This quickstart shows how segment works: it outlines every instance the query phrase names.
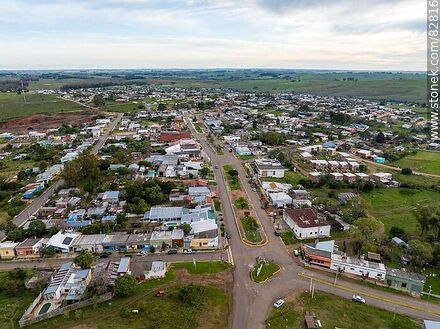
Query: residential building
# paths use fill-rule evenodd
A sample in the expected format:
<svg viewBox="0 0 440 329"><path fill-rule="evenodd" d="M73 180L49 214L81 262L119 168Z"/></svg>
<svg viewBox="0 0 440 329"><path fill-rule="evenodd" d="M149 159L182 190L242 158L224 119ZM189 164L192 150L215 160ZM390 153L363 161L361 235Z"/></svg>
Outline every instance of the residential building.
<svg viewBox="0 0 440 329"><path fill-rule="evenodd" d="M281 164L278 160L270 159L258 159L256 160L255 160L257 171L259 176L263 178L267 177L282 178L284 177L284 174L286 170Z"/></svg>
<svg viewBox="0 0 440 329"><path fill-rule="evenodd" d="M330 236L330 225L324 222L318 218L316 214L312 208L303 208L301 209L285 209L283 212L283 219L286 223L292 230L295 235L299 239L304 239L317 238L321 237Z"/></svg>

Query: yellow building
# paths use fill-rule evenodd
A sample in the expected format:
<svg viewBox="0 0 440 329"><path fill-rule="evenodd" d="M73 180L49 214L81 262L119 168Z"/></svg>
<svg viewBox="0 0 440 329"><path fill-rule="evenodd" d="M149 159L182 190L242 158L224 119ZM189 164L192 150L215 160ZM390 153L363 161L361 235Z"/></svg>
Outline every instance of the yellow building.
<svg viewBox="0 0 440 329"><path fill-rule="evenodd" d="M15 253L15 247L19 245L19 243L11 242L12 241L8 241L0 243L0 259L12 259L16 256Z"/></svg>

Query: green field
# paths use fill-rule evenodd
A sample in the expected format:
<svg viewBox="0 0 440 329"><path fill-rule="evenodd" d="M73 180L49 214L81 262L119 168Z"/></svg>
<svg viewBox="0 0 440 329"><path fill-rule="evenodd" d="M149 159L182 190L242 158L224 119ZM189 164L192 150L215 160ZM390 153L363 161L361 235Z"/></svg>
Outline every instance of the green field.
<svg viewBox="0 0 440 329"><path fill-rule="evenodd" d="M313 300L308 293L302 293L297 300L293 303L288 302L278 309L272 309L269 314L266 324L266 329L300 329L304 320L304 315L306 311L312 311L320 321L324 329L343 328L370 329L370 328L381 329L419 329L421 325L407 317L396 314L394 318L394 313L368 305L355 303L349 300L325 293L319 292L315 294Z"/></svg>
<svg viewBox="0 0 440 329"><path fill-rule="evenodd" d="M369 214L384 222L386 231L389 231L390 227L397 226L405 230L408 234L419 235L419 226L412 212L422 206L440 204L440 193L429 190L418 190L402 188L382 188L362 195L361 200L362 204Z"/></svg>
<svg viewBox="0 0 440 329"><path fill-rule="evenodd" d="M20 95L13 93L0 93L0 122L6 120L28 116L29 115L45 113L53 113L66 112L79 111L83 109L80 105L64 100L60 99L53 95L22 94Z"/></svg>
<svg viewBox="0 0 440 329"><path fill-rule="evenodd" d="M185 269L191 274L197 274L216 273L224 271L230 268L231 266L229 263L221 261L214 261L210 262L206 261L197 261L194 266L194 262L187 262L173 263L171 267L178 269Z"/></svg>
<svg viewBox="0 0 440 329"><path fill-rule="evenodd" d="M263 283L266 281L280 270L280 266L277 264L272 262L264 261L259 261L255 266L251 272L251 277L253 281L259 283ZM261 266L262 266L259 274L257 277L257 272L260 267Z"/></svg>
<svg viewBox="0 0 440 329"><path fill-rule="evenodd" d="M133 112L140 111L145 109L142 103L142 101L138 101L134 102L121 103L115 102L106 102L105 106L101 107L104 111L115 112L120 112L124 113L129 112Z"/></svg>
<svg viewBox="0 0 440 329"><path fill-rule="evenodd" d="M415 155L411 154L393 163L393 165L403 168L407 167L417 171L434 174L440 174L440 152L418 151Z"/></svg>

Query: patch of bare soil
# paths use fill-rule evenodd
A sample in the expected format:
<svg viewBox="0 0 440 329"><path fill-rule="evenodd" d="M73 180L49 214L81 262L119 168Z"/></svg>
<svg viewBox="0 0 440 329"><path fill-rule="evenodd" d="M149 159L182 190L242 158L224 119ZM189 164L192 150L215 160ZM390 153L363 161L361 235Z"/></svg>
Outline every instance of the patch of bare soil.
<svg viewBox="0 0 440 329"><path fill-rule="evenodd" d="M5 122L0 122L0 132L11 132L17 134L24 134L31 130L42 131L59 127L63 124L75 125L86 124L93 121L94 116L95 116L99 113L95 111L80 111L76 112L55 113L45 114L37 114L28 116L21 118L9 120Z"/></svg>

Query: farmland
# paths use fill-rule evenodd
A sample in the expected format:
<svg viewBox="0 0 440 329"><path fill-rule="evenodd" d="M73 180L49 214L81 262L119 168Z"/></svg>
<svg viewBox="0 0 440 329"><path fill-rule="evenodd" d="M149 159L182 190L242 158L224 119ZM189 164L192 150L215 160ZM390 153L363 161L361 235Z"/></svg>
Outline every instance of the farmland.
<svg viewBox="0 0 440 329"><path fill-rule="evenodd" d="M80 111L84 108L75 103L60 99L53 95L24 94L0 93L0 122L6 120L18 118L36 114L47 113L52 113L69 112Z"/></svg>

